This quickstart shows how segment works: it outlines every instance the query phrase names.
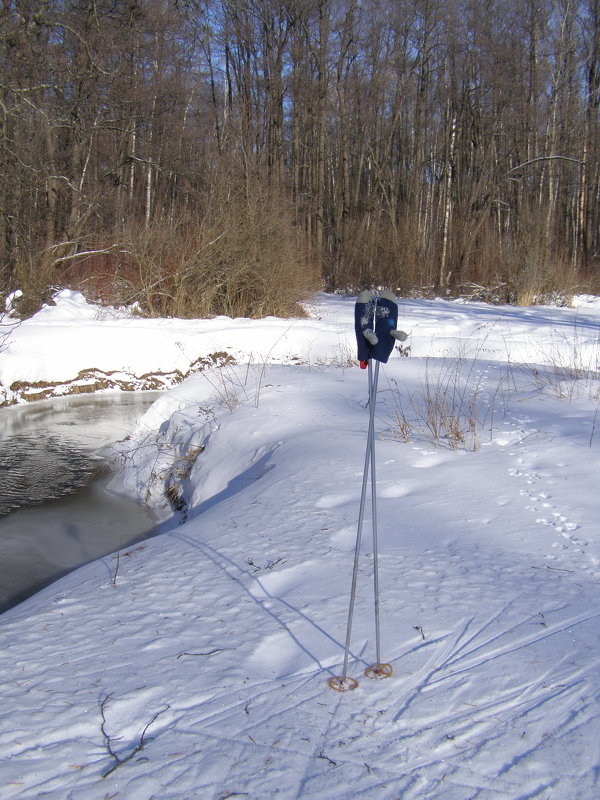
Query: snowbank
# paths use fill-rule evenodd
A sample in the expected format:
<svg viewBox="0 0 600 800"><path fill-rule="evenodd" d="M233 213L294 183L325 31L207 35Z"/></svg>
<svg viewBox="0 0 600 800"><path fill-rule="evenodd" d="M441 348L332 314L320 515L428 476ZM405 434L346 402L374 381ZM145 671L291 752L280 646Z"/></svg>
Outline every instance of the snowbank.
<svg viewBox="0 0 600 800"><path fill-rule="evenodd" d="M329 324L310 319L283 320L275 318L260 320L217 318L208 320L156 319L140 318L123 309L108 309L89 304L79 292L63 290L54 297L55 305L42 308L35 316L19 323L8 319L4 325L8 334L0 360L0 402L10 403L85 390L86 385L97 391L105 380L106 388L150 389L167 388L181 381L190 371L226 361L265 363L317 363L324 358L350 357L351 339L347 329L334 320Z"/></svg>

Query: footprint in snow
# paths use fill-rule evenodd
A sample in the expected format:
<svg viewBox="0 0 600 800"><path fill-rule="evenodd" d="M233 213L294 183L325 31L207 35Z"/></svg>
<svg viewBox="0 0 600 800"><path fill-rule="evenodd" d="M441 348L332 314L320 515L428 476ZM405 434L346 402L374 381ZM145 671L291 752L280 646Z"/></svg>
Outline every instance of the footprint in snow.
<svg viewBox="0 0 600 800"><path fill-rule="evenodd" d="M583 553L588 544L574 536L573 532L579 529L580 525L561 512L552 502L552 494L546 491L535 491L530 488L522 488L518 493L528 501L524 508L540 515L534 520L539 524L549 528L563 539L567 540L568 544L563 543L562 549L567 549L569 545L573 548L574 552ZM528 487L533 487L545 478L552 484L552 475L542 474L535 470L511 467L508 471L510 476L517 478L526 483ZM557 542L552 545L555 549L562 546ZM523 465L523 458L518 458L519 465ZM536 458L536 454L531 454Z"/></svg>

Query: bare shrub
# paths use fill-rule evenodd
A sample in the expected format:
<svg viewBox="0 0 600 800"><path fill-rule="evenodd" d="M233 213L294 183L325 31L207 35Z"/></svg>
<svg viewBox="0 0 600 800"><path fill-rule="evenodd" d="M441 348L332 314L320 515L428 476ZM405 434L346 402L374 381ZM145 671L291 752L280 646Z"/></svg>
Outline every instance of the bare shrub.
<svg viewBox="0 0 600 800"><path fill-rule="evenodd" d="M551 249L548 244L543 220L533 215L528 219L524 219L519 230L511 241L504 246L501 257L502 268L508 289L507 302L525 306L551 301L554 296L571 294L579 279L567 252L563 252L555 248Z"/></svg>
<svg viewBox="0 0 600 800"><path fill-rule="evenodd" d="M479 381L471 381L473 369L463 358L441 361L427 359L425 375L418 390L405 397L396 385L393 391L395 403L393 428L402 441L409 441L413 434L422 435L435 444L444 444L453 450L466 449L479 450L479 432L484 422L481 410L481 387Z"/></svg>
<svg viewBox="0 0 600 800"><path fill-rule="evenodd" d="M304 256L288 205L283 199L258 187L251 192L233 194L224 187L215 189L209 209L202 219L189 214L173 218L157 218L148 225L132 224L124 236L119 255L111 264L112 284L118 291L118 300L137 301L144 312L151 316L192 318L222 315L237 317L300 316L304 314L300 305L318 286L317 272ZM106 276L105 286L112 285Z"/></svg>
<svg viewBox="0 0 600 800"><path fill-rule="evenodd" d="M15 278L14 285L20 289L22 293L21 297L15 301L14 307L19 318L24 319L32 316L39 311L43 304L51 302L52 291L51 287L53 275L51 267L41 258L36 258L31 252L19 258L15 271Z"/></svg>
<svg viewBox="0 0 600 800"><path fill-rule="evenodd" d="M392 417L392 433L406 443L414 436L423 437L437 446L445 446L455 450L479 451L482 432L487 430L492 437L494 413L496 405L514 391L514 379L510 369L500 377L496 386L489 386L485 373L479 367L478 352L468 358L460 348L459 352L446 358L426 358L423 377L417 390L408 393L400 388L395 380L391 381L391 389L394 402Z"/></svg>
<svg viewBox="0 0 600 800"><path fill-rule="evenodd" d="M330 272L328 283L330 289L344 288L357 291L367 286L383 285L392 287L400 294L406 295L416 286L429 281L434 271L434 248L430 241L425 241L416 216L411 215L392 220L388 215L379 215L376 219L368 212L347 219L344 238L341 243L338 267Z"/></svg>

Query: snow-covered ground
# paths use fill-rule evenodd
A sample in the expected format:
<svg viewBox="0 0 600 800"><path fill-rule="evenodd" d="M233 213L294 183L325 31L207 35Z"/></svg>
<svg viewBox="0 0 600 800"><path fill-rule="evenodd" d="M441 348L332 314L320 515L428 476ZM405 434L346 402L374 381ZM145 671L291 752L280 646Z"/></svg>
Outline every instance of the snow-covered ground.
<svg viewBox="0 0 600 800"><path fill-rule="evenodd" d="M157 400L119 451L124 469L112 488L151 504L162 521L163 534L82 568L0 617L0 798L223 800L231 797L402 800L595 800L600 794L600 531L597 496L600 459L600 302L580 297L576 308L508 308L440 301L401 301L399 326L411 334L403 353L396 352L381 371L376 417L382 659L393 667L392 677L373 681L362 674L375 661L372 542L369 505L361 546L348 672L360 685L340 694L327 685L342 666L368 419L366 373L353 365L353 298L318 296L307 320L143 320L89 306L75 293L62 293L57 304L14 328L0 355L0 379L5 401L14 402L36 381L59 394L83 371L96 369L137 380L150 373L186 374L195 361L225 353L239 362L194 373Z"/></svg>

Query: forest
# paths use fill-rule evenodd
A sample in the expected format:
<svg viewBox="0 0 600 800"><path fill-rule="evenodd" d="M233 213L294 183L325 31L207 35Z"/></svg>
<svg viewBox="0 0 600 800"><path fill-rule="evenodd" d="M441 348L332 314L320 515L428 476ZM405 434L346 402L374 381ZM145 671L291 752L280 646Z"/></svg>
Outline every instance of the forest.
<svg viewBox="0 0 600 800"><path fill-rule="evenodd" d="M34 313L53 287L77 288L94 301L137 304L142 313L164 316L293 314L299 301L318 288L343 291L384 284L401 294L465 295L495 302L527 304L600 288L600 0L2 0L0 16L0 297L20 288L23 314Z"/></svg>

